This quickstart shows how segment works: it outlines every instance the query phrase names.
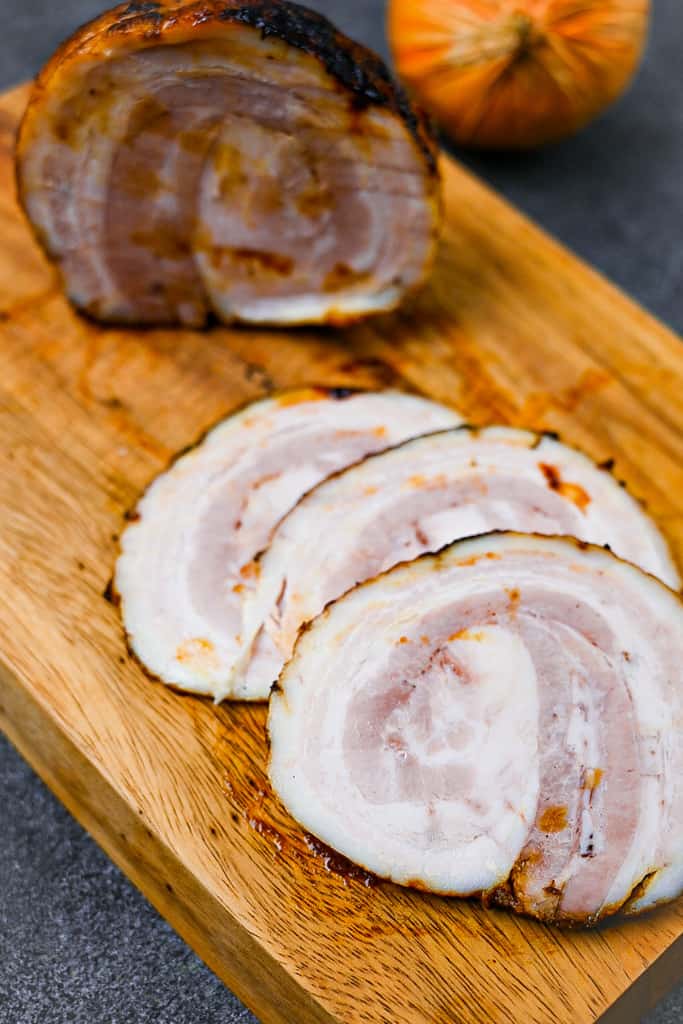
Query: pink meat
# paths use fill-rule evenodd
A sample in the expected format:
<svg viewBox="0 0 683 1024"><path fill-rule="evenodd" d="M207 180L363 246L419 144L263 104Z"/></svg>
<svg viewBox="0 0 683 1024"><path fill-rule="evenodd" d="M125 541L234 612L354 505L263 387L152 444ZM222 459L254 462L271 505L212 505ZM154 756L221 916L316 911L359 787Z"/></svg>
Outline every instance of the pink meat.
<svg viewBox="0 0 683 1024"><path fill-rule="evenodd" d="M438 217L438 179L433 145L421 116L415 112L378 57L339 34L326 19L286 0L246 3L229 0L188 3L152 4L133 14L124 4L79 31L53 56L40 75L21 129L18 150L20 197L41 243L59 266L71 300L92 316L109 321L202 326L212 313L227 321L290 323L346 320L393 306L424 280L433 258Z"/></svg>
<svg viewBox="0 0 683 1024"><path fill-rule="evenodd" d="M400 883L454 895L482 894L483 900L554 923L592 924L624 907L631 913L676 896L683 890L683 819L679 767L683 761L682 721L683 608L679 597L655 579L601 549L569 539L499 533L465 541L397 568L352 590L333 604L301 634L292 658L279 679L270 707L271 777L281 798L303 825L356 863Z"/></svg>

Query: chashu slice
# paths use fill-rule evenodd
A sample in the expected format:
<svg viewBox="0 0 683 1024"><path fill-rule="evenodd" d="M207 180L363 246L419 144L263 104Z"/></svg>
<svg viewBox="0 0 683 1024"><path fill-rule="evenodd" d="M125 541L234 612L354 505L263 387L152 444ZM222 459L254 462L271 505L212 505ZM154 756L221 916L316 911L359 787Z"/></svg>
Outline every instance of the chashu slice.
<svg viewBox="0 0 683 1024"><path fill-rule="evenodd" d="M239 669L241 684L252 697L265 697L292 650L299 628L319 613L328 603L359 583L395 565L464 537L495 530L564 534L611 547L616 553L678 588L681 583L664 540L648 516L608 472L577 451L548 436L510 428L492 427L480 430L466 427L409 441L394 450L370 458L314 489L280 524L268 549L261 556L245 602L244 653ZM307 552L316 552L316 570L312 573Z"/></svg>
<svg viewBox="0 0 683 1024"><path fill-rule="evenodd" d="M39 76L20 133L17 156L20 197L42 245L60 268L70 301L91 316L108 322L202 326L209 316L258 323L340 322L394 307L428 275L436 243L439 186L435 150L424 123L376 55L342 35L323 17L295 3L204 0L200 2L124 3L82 28L56 52Z"/></svg>
<svg viewBox="0 0 683 1024"><path fill-rule="evenodd" d="M220 698L245 696L240 687L233 687L233 665L240 649L241 603L255 554L267 544L276 524L308 489L330 474L372 452L420 433L461 422L453 411L425 399L400 392L353 392L346 389L311 388L284 393L249 405L214 428L199 445L181 457L151 485L134 512L122 536L114 582L130 647L149 672L175 687Z"/></svg>
<svg viewBox="0 0 683 1024"><path fill-rule="evenodd" d="M683 608L680 597L651 576L602 549L572 539L501 533L471 539L398 567L344 595L303 631L272 695L269 722L272 784L294 818L328 845L379 876L439 893L474 897L555 923L591 924L621 909L634 913L678 896L683 888Z"/></svg>

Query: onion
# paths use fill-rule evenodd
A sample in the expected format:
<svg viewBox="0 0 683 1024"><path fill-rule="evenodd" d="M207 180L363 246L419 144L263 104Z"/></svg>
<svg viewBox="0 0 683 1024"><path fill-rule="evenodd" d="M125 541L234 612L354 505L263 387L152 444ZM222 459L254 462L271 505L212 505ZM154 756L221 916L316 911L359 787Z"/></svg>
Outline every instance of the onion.
<svg viewBox="0 0 683 1024"><path fill-rule="evenodd" d="M572 135L621 95L639 64L647 34L650 0L390 0L388 18L389 38L397 69L424 105L455 140L464 145L483 148L530 148Z"/></svg>

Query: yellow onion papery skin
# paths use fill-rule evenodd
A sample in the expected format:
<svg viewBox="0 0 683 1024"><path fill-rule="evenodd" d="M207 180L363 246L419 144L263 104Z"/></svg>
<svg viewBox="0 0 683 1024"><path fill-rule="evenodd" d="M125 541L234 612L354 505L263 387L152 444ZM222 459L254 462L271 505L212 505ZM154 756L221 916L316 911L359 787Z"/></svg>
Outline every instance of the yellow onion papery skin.
<svg viewBox="0 0 683 1024"><path fill-rule="evenodd" d="M595 117L623 92L640 63L647 35L650 0L389 0L387 31L397 70L419 100L453 139L465 146L481 148L520 149L531 148L570 136Z"/></svg>

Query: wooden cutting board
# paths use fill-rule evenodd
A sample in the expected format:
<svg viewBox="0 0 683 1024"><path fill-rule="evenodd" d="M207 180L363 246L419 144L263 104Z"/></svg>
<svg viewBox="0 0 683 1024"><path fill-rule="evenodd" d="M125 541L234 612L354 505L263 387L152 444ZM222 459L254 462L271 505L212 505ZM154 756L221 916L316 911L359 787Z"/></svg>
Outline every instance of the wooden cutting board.
<svg viewBox="0 0 683 1024"><path fill-rule="evenodd" d="M266 1024L439 1024L489 1022L580 1024L594 1020L633 1021L683 974L683 900L645 918L573 934L466 904L348 878L308 847L300 830L272 800L265 777L264 707L214 706L152 684L127 654L116 612L105 598L124 512L171 456L235 406L276 386L405 384L459 408L475 423L502 422L555 430L599 460L614 456L618 472L645 501L683 560L683 349L668 331L455 164L445 161L446 225L438 266L431 285L408 309L351 330L124 331L94 327L71 312L15 205L12 165L13 137L27 94L20 88L0 101L0 725L62 801L167 919Z"/></svg>

